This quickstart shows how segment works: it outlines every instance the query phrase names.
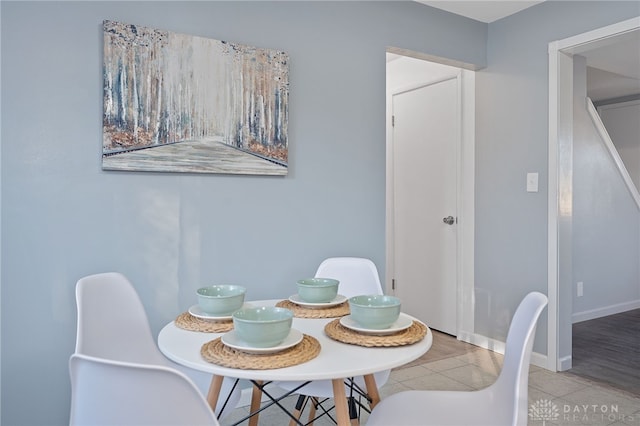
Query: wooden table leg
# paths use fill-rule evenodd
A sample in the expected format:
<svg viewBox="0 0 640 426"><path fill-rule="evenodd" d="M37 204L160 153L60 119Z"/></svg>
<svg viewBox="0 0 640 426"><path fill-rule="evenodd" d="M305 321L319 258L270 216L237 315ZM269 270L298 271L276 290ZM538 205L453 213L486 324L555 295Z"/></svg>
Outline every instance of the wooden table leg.
<svg viewBox="0 0 640 426"><path fill-rule="evenodd" d="M212 410L215 412L216 407L219 396L224 378L224 376L213 375L210 386L207 396L207 400Z"/></svg>
<svg viewBox="0 0 640 426"><path fill-rule="evenodd" d="M349 413L343 379L333 379L332 382L333 387L334 401L337 420L337 426L346 426L350 425Z"/></svg>
<svg viewBox="0 0 640 426"><path fill-rule="evenodd" d="M256 381L253 386L251 402L250 409L250 413L253 413L260 409L262 395L262 391L260 387L264 383L261 381ZM258 426L259 414L257 413L249 419L249 426Z"/></svg>
<svg viewBox="0 0 640 426"><path fill-rule="evenodd" d="M380 398L376 382L375 383L375 378L373 374L363 376L365 382L367 393L372 401L368 404L372 410L380 401Z"/></svg>

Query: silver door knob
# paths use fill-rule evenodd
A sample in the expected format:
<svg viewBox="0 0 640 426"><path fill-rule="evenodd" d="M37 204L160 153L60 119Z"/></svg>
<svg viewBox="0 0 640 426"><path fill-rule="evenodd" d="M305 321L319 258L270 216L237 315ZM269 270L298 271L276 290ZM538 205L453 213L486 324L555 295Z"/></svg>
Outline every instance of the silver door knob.
<svg viewBox="0 0 640 426"><path fill-rule="evenodd" d="M453 225L455 222L455 218L451 216L450 216L443 218L443 222L449 225Z"/></svg>

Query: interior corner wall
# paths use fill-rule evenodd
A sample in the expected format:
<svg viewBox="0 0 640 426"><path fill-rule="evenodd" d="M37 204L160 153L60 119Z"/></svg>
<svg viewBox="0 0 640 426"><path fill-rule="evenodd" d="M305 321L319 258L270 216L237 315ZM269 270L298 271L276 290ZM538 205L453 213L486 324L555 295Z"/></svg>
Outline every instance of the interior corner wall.
<svg viewBox="0 0 640 426"><path fill-rule="evenodd" d="M1 1L2 68L1 225L1 352L2 425L68 425L70 393L68 359L74 349L76 320L74 288L80 276L116 270L130 277L143 301L154 333L196 302L195 289L205 284L234 283L246 285L249 299L286 298L294 292L296 279L312 275L320 262L329 256L359 256L371 258L385 276L385 54L390 46L485 67L487 25L414 2L325 2L147 1L135 2ZM285 51L290 56L289 139L289 175L284 177L117 172L101 171L102 117L102 23L105 19Z"/></svg>

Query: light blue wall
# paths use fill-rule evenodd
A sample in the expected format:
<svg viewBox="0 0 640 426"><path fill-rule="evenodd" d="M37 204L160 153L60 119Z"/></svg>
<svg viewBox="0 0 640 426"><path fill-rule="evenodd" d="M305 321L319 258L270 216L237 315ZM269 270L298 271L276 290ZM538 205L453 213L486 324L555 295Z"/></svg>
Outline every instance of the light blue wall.
<svg viewBox="0 0 640 426"><path fill-rule="evenodd" d="M248 286L248 298L289 297L297 278L312 275L322 258L338 255L366 256L374 260L384 277L385 219L385 50L389 45L484 66L487 26L412 2L253 2L2 2L2 182L2 359L2 425L50 425L67 423L69 402L68 358L73 350L75 335L75 283L82 275L117 270L131 277L145 305L154 333L196 301L192 292L203 284L234 282ZM285 178L236 176L104 172L100 170L102 95L101 76L102 43L101 22L108 19L287 51L290 56L290 174Z"/></svg>
<svg viewBox="0 0 640 426"><path fill-rule="evenodd" d="M487 67L476 74L477 101L475 230L475 286L482 289L490 303L476 308L476 320L486 317L487 312L491 313L488 323L476 323L476 332L502 340L506 335L510 319L518 302L528 291L536 290L547 293L548 125L548 43L631 18L640 15L640 1L547 1L489 25L487 48ZM546 353L547 317L544 313L538 324L534 352ZM539 193L526 193L526 172L539 172Z"/></svg>
<svg viewBox="0 0 640 426"><path fill-rule="evenodd" d="M598 105L595 101L594 104L597 108L602 121L634 184L636 188L640 188L640 120L637 119L640 117L640 80L637 86L638 94L624 98L618 102L614 100L606 104Z"/></svg>

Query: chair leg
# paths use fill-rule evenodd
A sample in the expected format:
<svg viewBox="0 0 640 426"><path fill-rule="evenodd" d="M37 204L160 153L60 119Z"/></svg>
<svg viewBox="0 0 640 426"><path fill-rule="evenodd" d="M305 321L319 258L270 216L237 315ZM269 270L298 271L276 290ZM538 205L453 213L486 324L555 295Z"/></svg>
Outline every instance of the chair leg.
<svg viewBox="0 0 640 426"><path fill-rule="evenodd" d="M313 426L314 422L314 419L316 415L316 408L319 403L320 403L318 399L315 397L311 397L311 402L309 411L308 422L307 426Z"/></svg>
<svg viewBox="0 0 640 426"><path fill-rule="evenodd" d="M296 403L294 412L293 414L296 419L297 420L301 419L300 418L305 404L306 396L300 394ZM297 424L295 420L291 419L289 425L290 426L294 426Z"/></svg>
<svg viewBox="0 0 640 426"><path fill-rule="evenodd" d="M371 410L380 402L380 397L377 385L375 381L375 377L371 374L369 375L365 375L364 378L367 394L369 395L370 401L369 405Z"/></svg>
<svg viewBox="0 0 640 426"><path fill-rule="evenodd" d="M356 403L354 397L349 397L348 400L350 422L352 426L358 426L359 424L358 411L357 413Z"/></svg>

